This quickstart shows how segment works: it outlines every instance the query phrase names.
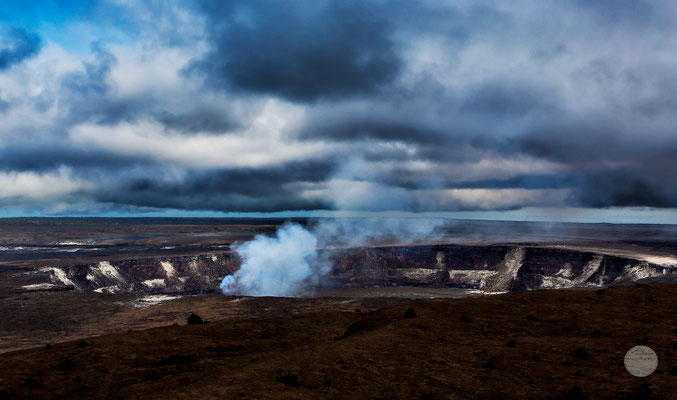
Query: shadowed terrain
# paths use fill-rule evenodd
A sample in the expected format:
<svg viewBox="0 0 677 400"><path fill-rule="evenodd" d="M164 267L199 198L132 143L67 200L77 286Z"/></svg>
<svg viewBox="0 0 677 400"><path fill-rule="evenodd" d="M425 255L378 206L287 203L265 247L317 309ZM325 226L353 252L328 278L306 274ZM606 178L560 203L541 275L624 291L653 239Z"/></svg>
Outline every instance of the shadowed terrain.
<svg viewBox="0 0 677 400"><path fill-rule="evenodd" d="M593 290L532 291L474 298L415 301L375 310L314 310L288 315L289 305L324 301L316 299L260 299L259 307L272 313L189 325L181 324L96 337L1 355L0 393L6 398L319 398L379 398L524 399L571 398L616 399L649 392L656 399L670 399L677 391L677 313L674 308L677 284L648 284ZM626 372L622 363L625 352L638 343L652 347L659 356L657 372L646 378L635 378ZM209 312L190 302L169 302L155 308L182 312L185 319L193 312Z"/></svg>

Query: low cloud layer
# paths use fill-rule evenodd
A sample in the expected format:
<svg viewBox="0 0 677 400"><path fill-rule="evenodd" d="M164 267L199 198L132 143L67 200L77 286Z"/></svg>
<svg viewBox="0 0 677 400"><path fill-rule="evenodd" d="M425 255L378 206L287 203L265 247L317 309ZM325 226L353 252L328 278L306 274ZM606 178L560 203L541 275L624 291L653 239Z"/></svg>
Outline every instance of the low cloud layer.
<svg viewBox="0 0 677 400"><path fill-rule="evenodd" d="M16 13L21 7L0 8L0 207L20 208L27 213L97 213L171 209L215 211L269 211L331 209L372 211L434 211L505 210L527 207L677 207L677 100L677 7L672 1L519 1L515 2L371 1L324 0L315 2L241 1L198 1L173 4L109 0L78 7L77 12L34 18Z"/></svg>

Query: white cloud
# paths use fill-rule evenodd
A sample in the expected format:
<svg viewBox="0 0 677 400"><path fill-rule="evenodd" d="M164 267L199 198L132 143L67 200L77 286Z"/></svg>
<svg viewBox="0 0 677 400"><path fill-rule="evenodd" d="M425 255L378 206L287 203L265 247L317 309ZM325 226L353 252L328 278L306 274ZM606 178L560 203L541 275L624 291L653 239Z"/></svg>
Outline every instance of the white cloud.
<svg viewBox="0 0 677 400"><path fill-rule="evenodd" d="M420 210L428 211L461 209L474 210L491 210L517 208L533 206L546 207L559 207L565 205L566 198L570 195L569 189L532 189L512 188L510 189L456 189L434 190L420 190L413 193Z"/></svg>
<svg viewBox="0 0 677 400"><path fill-rule="evenodd" d="M178 164L187 167L215 168L220 167L263 167L296 160L316 158L338 151L338 147L322 142L298 142L287 139L286 131L296 126L303 115L303 110L296 106L275 100L268 100L260 113L245 130L235 133L216 135L206 133L186 134L168 129L155 121L126 122L111 126L105 126L88 123L75 126L67 137L77 146L89 149L95 148L113 153L141 157L161 162Z"/></svg>
<svg viewBox="0 0 677 400"><path fill-rule="evenodd" d="M9 70L0 72L0 97L11 105L5 114L0 116L3 120L0 124L0 136L6 140L10 137L20 135L22 140L26 140L24 127L39 132L41 136L54 124L63 108L57 101L62 77L66 74L82 70L81 60L58 45L53 43L48 43L44 49L35 57L29 59Z"/></svg>
<svg viewBox="0 0 677 400"><path fill-rule="evenodd" d="M0 199L10 199L14 198L32 200L44 200L66 196L91 187L91 185L85 181L72 176L72 171L67 168L61 168L56 171L46 172L41 173L28 171L29 172L20 172L12 171L8 172L0 171Z"/></svg>
<svg viewBox="0 0 677 400"><path fill-rule="evenodd" d="M190 52L185 49L160 47L148 47L141 45L132 46L114 46L110 51L117 61L111 69L109 81L117 96L125 98L141 95L165 96L169 94L180 95L176 90L183 90L183 95L186 95L186 89L192 89L197 85L183 76L181 71L198 53Z"/></svg>
<svg viewBox="0 0 677 400"><path fill-rule="evenodd" d="M326 186L326 190L318 192L306 192L307 196L311 194L317 195L321 193L325 199L333 203L334 208L341 210L366 210L370 211L393 210L408 210L412 208L412 203L411 194L408 190L379 183L366 181L358 181L339 178L335 178L327 182Z"/></svg>

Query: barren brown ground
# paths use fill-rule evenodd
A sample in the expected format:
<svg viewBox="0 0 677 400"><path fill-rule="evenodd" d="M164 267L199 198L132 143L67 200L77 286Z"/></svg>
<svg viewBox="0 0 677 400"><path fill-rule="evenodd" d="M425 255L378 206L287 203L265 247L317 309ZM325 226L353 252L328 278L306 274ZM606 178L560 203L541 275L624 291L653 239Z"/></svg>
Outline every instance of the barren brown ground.
<svg viewBox="0 0 677 400"><path fill-rule="evenodd" d="M386 298L363 299L329 298L280 298L228 297L221 295L210 295L188 296L149 307L136 307L139 296L120 294L113 295L76 291L62 292L31 292L14 294L0 299L0 312L2 323L0 327L0 353L39 346L106 334L165 326L186 321L186 313L194 312L209 320L222 320L248 317L252 318L277 317L324 311L338 312L359 309L369 311L398 304L407 303L408 299Z"/></svg>
<svg viewBox="0 0 677 400"><path fill-rule="evenodd" d="M677 320L675 284L652 284L594 290L537 291L462 299L418 301L370 311L321 310L274 317L288 300L260 299L259 307L272 313L250 318L232 318L199 325L176 325L89 338L83 342L75 341L0 355L0 397L13 398L310 398L377 398L526 399L577 398L606 399L621 398L644 384L656 399L672 399L677 392ZM626 372L622 363L625 352L637 343L651 346L659 356L658 371L646 378L635 378ZM172 303L172 308L184 303L185 318L196 304L188 301ZM412 308L416 316L405 318L407 308ZM317 299L296 299L300 303Z"/></svg>

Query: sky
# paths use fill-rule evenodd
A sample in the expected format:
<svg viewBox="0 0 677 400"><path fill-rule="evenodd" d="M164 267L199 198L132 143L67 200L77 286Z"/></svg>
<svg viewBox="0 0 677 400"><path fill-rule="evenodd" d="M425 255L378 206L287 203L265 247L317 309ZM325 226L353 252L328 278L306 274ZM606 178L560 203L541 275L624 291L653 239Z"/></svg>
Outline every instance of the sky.
<svg viewBox="0 0 677 400"><path fill-rule="evenodd" d="M4 1L0 2L0 216L52 215L133 216L153 215L312 215L357 214L436 215L504 219L677 223L677 41L677 3L671 0L581 0L449 1L429 0L199 1L123 0L85 1Z"/></svg>

